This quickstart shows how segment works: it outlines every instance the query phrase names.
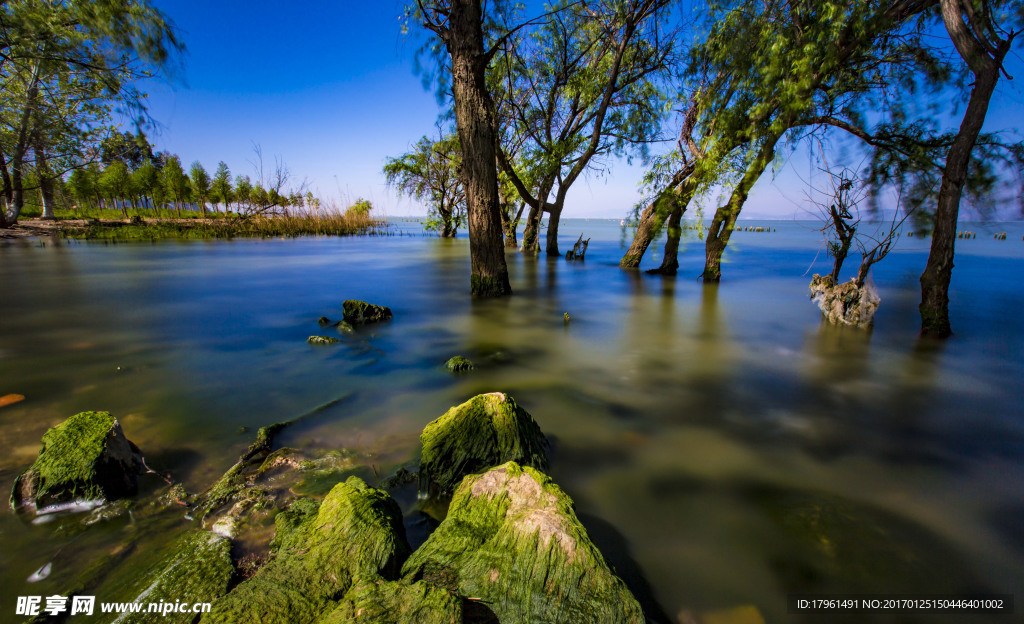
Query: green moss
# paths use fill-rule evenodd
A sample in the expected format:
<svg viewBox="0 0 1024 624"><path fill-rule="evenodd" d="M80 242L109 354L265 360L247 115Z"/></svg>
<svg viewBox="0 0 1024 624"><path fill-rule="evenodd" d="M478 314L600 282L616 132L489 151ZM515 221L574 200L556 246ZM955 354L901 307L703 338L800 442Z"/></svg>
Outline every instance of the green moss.
<svg viewBox="0 0 1024 624"><path fill-rule="evenodd" d="M166 554L148 571L130 570L133 579L139 579L133 583L125 601L133 601L145 605L164 602L173 604L179 601L191 605L198 602L212 602L225 595L234 572L230 551L230 542L225 538L206 531L193 530L185 533L169 547ZM195 621L195 613L145 613L129 614L118 620L118 624L180 623L185 624Z"/></svg>
<svg viewBox="0 0 1024 624"><path fill-rule="evenodd" d="M296 624L311 623L334 607L350 588L353 578L358 575L379 575L394 579L399 566L408 552L401 513L396 503L383 491L371 488L358 478L354 477L334 487L313 516L308 502L280 521L285 533L278 543L277 555L251 578L243 582L213 606L213 610L202 619L203 624L250 622L262 624Z"/></svg>
<svg viewBox="0 0 1024 624"><path fill-rule="evenodd" d="M352 325L358 325L378 322L391 319L392 315L390 308L369 303L357 300L347 300L343 302L343 317L344 321Z"/></svg>
<svg viewBox="0 0 1024 624"><path fill-rule="evenodd" d="M640 261L640 257L636 254L626 254L620 261L620 267L625 268L638 268Z"/></svg>
<svg viewBox="0 0 1024 624"><path fill-rule="evenodd" d="M300 542L304 534L299 529L314 518L319 510L321 502L311 498L299 498L294 500L290 506L276 515L275 520L275 534L270 546L275 549L296 549L302 546Z"/></svg>
<svg viewBox="0 0 1024 624"><path fill-rule="evenodd" d="M445 364L448 370L453 373L459 373L473 370L474 366L471 360L459 355L456 355L449 359Z"/></svg>
<svg viewBox="0 0 1024 624"><path fill-rule="evenodd" d="M136 478L141 468L141 458L137 448L125 438L118 422L109 412L82 412L71 417L46 432L42 439L42 446L37 458L30 468L17 478L11 497L11 504L14 508L24 502L35 501L41 506L79 499L117 498L134 493Z"/></svg>
<svg viewBox="0 0 1024 624"><path fill-rule="evenodd" d="M359 577L334 611L317 624L463 624L462 599L446 590L422 581L416 583L387 581L378 576L370 577Z"/></svg>
<svg viewBox="0 0 1024 624"><path fill-rule="evenodd" d="M452 492L465 475L480 471L510 461L543 469L547 466L547 440L530 414L516 404L513 398L501 393L489 393L474 397L465 403L450 409L442 416L427 425L420 437L421 445L420 482L422 492L445 494Z"/></svg>
<svg viewBox="0 0 1024 624"><path fill-rule="evenodd" d="M307 337L307 342L312 345L330 345L342 342L339 338L321 336L317 335Z"/></svg>
<svg viewBox="0 0 1024 624"><path fill-rule="evenodd" d="M502 624L592 623L641 624L645 621L638 603L590 540L574 512L571 499L542 472L510 462L485 473L466 477L453 496L447 517L402 568L406 581L426 580L439 584L453 583L458 593L486 604Z"/></svg>

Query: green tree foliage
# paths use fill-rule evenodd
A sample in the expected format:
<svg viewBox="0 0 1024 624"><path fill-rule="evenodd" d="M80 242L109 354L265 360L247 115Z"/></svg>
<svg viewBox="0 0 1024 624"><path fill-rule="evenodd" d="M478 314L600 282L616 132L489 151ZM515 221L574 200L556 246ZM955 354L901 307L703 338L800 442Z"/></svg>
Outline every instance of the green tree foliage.
<svg viewBox="0 0 1024 624"><path fill-rule="evenodd" d="M228 165L222 161L219 163L211 184L211 193L210 198L215 202L222 204L226 212L230 203L234 197L232 185L232 177Z"/></svg>
<svg viewBox="0 0 1024 624"><path fill-rule="evenodd" d="M146 161L152 162L156 159L152 146L140 129L134 134L113 129L111 133L100 142L100 159L103 163L108 165L114 162L120 162L133 170L138 169Z"/></svg>
<svg viewBox="0 0 1024 624"><path fill-rule="evenodd" d="M363 219L368 218L373 207L370 201L363 198L359 198L345 211L345 217L349 219Z"/></svg>
<svg viewBox="0 0 1024 624"><path fill-rule="evenodd" d="M160 172L160 180L165 196L174 203L175 209L180 218L181 203L187 201L190 188L189 180L182 168L180 160L177 156L172 156L166 162Z"/></svg>
<svg viewBox="0 0 1024 624"><path fill-rule="evenodd" d="M501 128L499 164L530 209L523 245L525 250L536 250L541 213L549 212L547 254L560 256L557 241L559 220L570 187L587 169L600 168L602 157L646 152L646 145L657 137L662 115L662 99L657 83L669 67L676 35L668 29L670 0L633 0L593 4L563 2L543 25L530 34L510 38L497 57L489 81L495 96Z"/></svg>
<svg viewBox="0 0 1024 624"><path fill-rule="evenodd" d="M19 0L0 4L0 83L3 87L3 101L0 107L0 175L6 207L0 216L0 228L15 222L24 204L24 180L32 159L47 180L57 180L65 172L88 163L89 154L116 110L136 119L145 115L144 96L137 88L137 82L168 66L182 48L170 20L145 0Z"/></svg>
<svg viewBox="0 0 1024 624"><path fill-rule="evenodd" d="M401 194L427 203L429 211L426 227L439 232L442 237L454 237L465 220L465 193L459 173L461 165L461 148L455 135L447 135L435 140L425 136L418 141L412 151L395 158L388 158L383 169L388 183Z"/></svg>
<svg viewBox="0 0 1024 624"><path fill-rule="evenodd" d="M211 192L211 182L210 177L199 161L194 161L191 166L189 174L192 196L200 205L203 216L206 217L206 204Z"/></svg>

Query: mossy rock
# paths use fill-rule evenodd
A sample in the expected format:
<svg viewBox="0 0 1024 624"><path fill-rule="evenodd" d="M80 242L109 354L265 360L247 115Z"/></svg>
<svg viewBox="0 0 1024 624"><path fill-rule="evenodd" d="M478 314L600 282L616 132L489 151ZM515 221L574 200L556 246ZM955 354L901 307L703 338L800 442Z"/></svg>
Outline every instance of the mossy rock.
<svg viewBox="0 0 1024 624"><path fill-rule="evenodd" d="M202 620L202 624L251 622L262 624L297 624L312 623L336 607L338 602L349 590L356 576L379 576L396 579L398 569L408 552L401 512L396 503L383 491L368 487L362 480L353 477L335 486L313 514L311 505L305 503L289 516L274 522L285 533L276 540L277 551L273 559L215 604Z"/></svg>
<svg viewBox="0 0 1024 624"><path fill-rule="evenodd" d="M384 321L392 319L392 313L390 308L369 303L357 300L347 300L343 302L343 317L344 321L354 326Z"/></svg>
<svg viewBox="0 0 1024 624"><path fill-rule="evenodd" d="M510 462L484 473L466 477L455 492L446 518L402 568L406 581L428 581L485 604L502 624L596 623L644 624L642 609L620 578L615 575L575 515L571 499L542 472Z"/></svg>
<svg viewBox="0 0 1024 624"><path fill-rule="evenodd" d="M165 602L173 604L177 601L191 605L200 602L213 602L227 593L234 570L230 554L230 543L228 539L207 531L191 530L183 535L170 546L166 554L151 568L140 575L137 570L132 570L133 576L138 581L131 585L132 590L124 600L144 604ZM125 614L116 620L120 624L187 624L193 622L197 616L193 613L143 613ZM111 615L108 621L115 620Z"/></svg>
<svg viewBox="0 0 1024 624"><path fill-rule="evenodd" d="M447 590L426 582L404 582L388 581L376 576L358 578L340 602L339 606L326 617L321 619L318 624L463 624L462 599Z"/></svg>
<svg viewBox="0 0 1024 624"><path fill-rule="evenodd" d="M473 370L474 366L471 360L459 355L455 355L448 360L445 365L448 370L453 373L461 373Z"/></svg>
<svg viewBox="0 0 1024 624"><path fill-rule="evenodd" d="M81 412L50 429L43 435L41 451L32 466L16 479L10 499L11 506L15 509L31 504L37 508L80 500L114 500L134 495L137 491L137 478L143 468L143 460L138 447L126 438L117 420L108 412Z"/></svg>
<svg viewBox="0 0 1024 624"><path fill-rule="evenodd" d="M425 493L446 495L452 492L465 476L511 461L544 470L547 466L547 439L530 414L516 404L513 398L502 393L495 392L476 396L464 403L448 410L444 415L428 424L421 435L420 489Z"/></svg>
<svg viewBox="0 0 1024 624"><path fill-rule="evenodd" d="M314 345L330 345L342 342L339 338L320 336L318 335L314 335L307 338L307 343Z"/></svg>

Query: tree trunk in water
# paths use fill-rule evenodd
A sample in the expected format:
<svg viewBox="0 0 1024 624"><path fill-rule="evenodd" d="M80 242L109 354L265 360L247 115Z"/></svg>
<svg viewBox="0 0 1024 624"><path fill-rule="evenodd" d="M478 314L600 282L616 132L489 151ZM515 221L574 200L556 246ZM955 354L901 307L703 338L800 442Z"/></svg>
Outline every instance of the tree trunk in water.
<svg viewBox="0 0 1024 624"><path fill-rule="evenodd" d="M518 247L517 238L517 226L523 210L526 204L522 202L514 220L512 219L507 206L503 207L501 214L502 220L502 226L504 234L504 245L506 249L515 249Z"/></svg>
<svg viewBox="0 0 1024 624"><path fill-rule="evenodd" d="M550 209L548 228L546 235L546 252L548 256L560 256L558 245L558 231L560 216L563 206L561 202L559 202Z"/></svg>
<svg viewBox="0 0 1024 624"><path fill-rule="evenodd" d="M688 179L673 190L666 200L672 202L671 211L668 218L667 234L662 265L657 269L649 272L666 275L676 275L678 268L678 251L681 234L681 217L685 212L697 188L694 180Z"/></svg>
<svg viewBox="0 0 1024 624"><path fill-rule="evenodd" d="M485 71L489 59L485 55L482 27L481 0L451 0L449 12L449 30L446 43L451 59L451 78L456 122L462 149L462 170L467 206L471 264L471 294L481 297L497 297L511 294L502 238L496 163L493 103L486 86Z"/></svg>
<svg viewBox="0 0 1024 624"><path fill-rule="evenodd" d="M661 266L649 272L653 273L667 275L676 275L678 267L678 249L681 236L681 230L680 223L684 208L677 205L672 210L669 216L667 227L667 237L664 249L664 256Z"/></svg>
<svg viewBox="0 0 1024 624"><path fill-rule="evenodd" d="M531 206L528 215L526 224L524 230L522 251L525 253L535 253L539 251L539 233L541 220L543 212L541 208L536 206Z"/></svg>
<svg viewBox="0 0 1024 624"><path fill-rule="evenodd" d="M721 280L721 257L730 239L739 215L751 189L774 158L774 148L780 136L768 137L736 186L726 205L717 209L707 234L706 245L706 262L702 278L707 282L716 282Z"/></svg>
<svg viewBox="0 0 1024 624"><path fill-rule="evenodd" d="M656 209L658 199L650 203L643 211L633 240L628 250L619 263L621 268L638 268L646 251L656 235L662 223Z"/></svg>
<svg viewBox="0 0 1024 624"><path fill-rule="evenodd" d="M925 270L921 276L922 298L919 308L923 335L944 338L951 335L948 307L948 292L952 274L959 205L970 162L970 157L985 120L991 97L997 84L1002 64L1013 38L1001 41L993 57L971 38L962 19L959 2L942 0L941 5L944 22L956 47L971 68L975 78L966 112L959 130L948 152L939 192L930 252Z"/></svg>

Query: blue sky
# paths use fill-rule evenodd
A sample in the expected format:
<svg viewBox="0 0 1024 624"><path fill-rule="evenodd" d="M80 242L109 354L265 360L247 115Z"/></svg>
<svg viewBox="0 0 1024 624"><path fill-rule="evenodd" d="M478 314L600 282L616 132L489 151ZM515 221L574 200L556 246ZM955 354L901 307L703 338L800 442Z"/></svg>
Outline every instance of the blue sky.
<svg viewBox="0 0 1024 624"><path fill-rule="evenodd" d="M350 2L319 0L283 4L269 2L154 0L179 26L188 49L178 81L148 83L151 113L163 127L150 138L160 148L179 154L186 165L198 159L211 173L223 159L235 174L253 174L253 144L262 146L265 167L272 167L275 156L286 162L296 184L306 179L313 193L346 203L364 196L391 216L425 214L425 207L388 191L381 170L386 158L404 153L420 136L431 133L440 110L434 96L414 71L415 52L421 37L401 35L402 2ZM578 182L569 193L565 216L622 218L641 197L636 184L643 173L640 164L614 163L609 175ZM774 175L767 173L754 189L743 215L751 218L805 216L805 180L811 168L799 152ZM1021 127L1022 84L1004 80L993 102L988 128ZM1011 75L1024 76L1019 46L1009 63Z"/></svg>

